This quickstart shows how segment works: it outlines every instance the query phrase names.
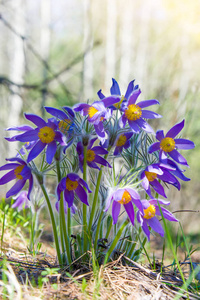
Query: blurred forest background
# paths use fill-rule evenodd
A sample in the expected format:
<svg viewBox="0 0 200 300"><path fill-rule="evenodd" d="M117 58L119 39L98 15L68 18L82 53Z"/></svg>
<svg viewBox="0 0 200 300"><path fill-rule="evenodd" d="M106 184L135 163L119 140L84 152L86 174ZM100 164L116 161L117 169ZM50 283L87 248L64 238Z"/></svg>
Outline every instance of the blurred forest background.
<svg viewBox="0 0 200 300"><path fill-rule="evenodd" d="M23 112L34 113L44 116L43 105L52 106L58 108L67 105L72 105L78 101L97 100L96 92L102 87L104 93L108 96L113 77L118 81L123 95L130 80L135 79L140 86L142 93L139 100L151 99L155 98L160 101L160 106L153 108L164 117L151 123L155 130L160 129L168 130L171 126L185 118L185 127L182 134L196 143L196 149L189 151L184 151L183 155L187 158L190 166L185 175L191 178L190 182L182 183L182 188L180 192L171 186L168 193L171 204L171 210L190 209L198 210L200 205L200 186L199 182L200 170L200 85L200 0L185 1L181 0L55 0L1 0L0 5L0 135L0 165L4 164L6 158L16 155L16 144L6 142L3 137L7 134L3 128L24 124ZM180 220L185 230L192 233L199 232L200 219L198 213L184 213L175 214ZM1 196L5 196L5 187L1 186L0 191Z"/></svg>

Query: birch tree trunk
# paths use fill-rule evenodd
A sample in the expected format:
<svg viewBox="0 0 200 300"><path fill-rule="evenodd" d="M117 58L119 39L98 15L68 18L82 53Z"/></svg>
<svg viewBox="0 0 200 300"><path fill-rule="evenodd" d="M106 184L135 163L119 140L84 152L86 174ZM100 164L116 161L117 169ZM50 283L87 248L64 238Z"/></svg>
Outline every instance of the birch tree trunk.
<svg viewBox="0 0 200 300"><path fill-rule="evenodd" d="M10 79L14 82L19 83L23 83L24 74L25 70L25 62L24 49L23 40L18 35L13 33L11 42L10 47L13 54L10 60ZM20 115L22 111L23 101L20 94L20 90L17 86L13 86L12 89L13 93L10 96L8 102L9 111L8 118L8 126L10 127L20 125ZM16 0L9 3L10 7L15 13L13 17L12 23L15 30L21 36L25 35L25 0ZM8 145L9 149L8 150L8 157L12 157L16 155L16 144L10 143Z"/></svg>

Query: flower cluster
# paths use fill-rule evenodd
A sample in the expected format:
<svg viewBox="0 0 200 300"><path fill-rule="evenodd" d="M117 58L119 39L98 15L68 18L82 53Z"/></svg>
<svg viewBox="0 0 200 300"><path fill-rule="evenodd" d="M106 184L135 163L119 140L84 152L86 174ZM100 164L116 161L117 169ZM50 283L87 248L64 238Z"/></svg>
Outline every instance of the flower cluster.
<svg viewBox="0 0 200 300"><path fill-rule="evenodd" d="M24 187L28 180L29 185L28 193L17 196L15 206L28 205L26 199L30 200L30 196L33 186L33 177L35 176L43 189L44 180L40 178L45 176L47 172L57 168L56 207L60 214L63 206L66 213L70 209L76 214L76 206L79 200L86 206L91 205L91 217L83 215L84 225L89 221L88 228L90 232L97 203L106 213L112 205L113 224L117 223L121 208L126 212L133 226L135 222L135 214L137 210L137 221L146 235L150 239L150 228L163 236L164 232L160 222L156 217L161 215L160 209L164 217L170 221L178 221L171 213L159 205L169 205L169 202L157 198L155 193L167 198L162 182L175 186L179 191L181 187L179 180L189 181L184 172L178 165L188 166L186 159L180 154L179 149L185 150L194 148L194 143L189 140L177 137L180 133L184 126L184 120L174 126L164 135L163 130L157 131L155 136L158 141L146 146L149 157L154 157L151 164L149 159L144 159L135 169L129 164L126 155L128 150L140 151L134 142L140 139L142 135L155 134L147 120L161 118L161 115L146 108L160 103L155 99L138 101L141 91L138 85L134 85L134 81L130 82L124 95L122 95L117 82L114 78L109 95L105 96L100 89L97 94L99 98L91 104L85 103L80 103L71 108L66 106L61 109L50 107L45 107L46 112L52 116L46 121L39 116L32 114L25 114L25 118L33 123L34 127L27 125L12 127L7 130L14 130L19 133L6 140L13 142L17 141L24 144L15 158L8 159L9 163L0 167L0 171L10 170L0 180L0 186L16 179L15 185L5 194L7 198L18 194ZM110 186L106 185L108 173L115 170L114 165L118 158L124 161L120 174L116 176L115 184ZM97 195L100 190L100 186L104 185L107 192L107 196L103 204L98 202L102 198ZM141 200L138 190L139 183L147 195L148 200ZM105 171L103 175L106 180L101 179L103 167ZM59 205L62 198L64 202L64 206ZM39 162L43 167L37 168ZM86 180L89 174L91 179ZM38 156L43 157L39 161ZM130 171L122 176L126 171Z"/></svg>

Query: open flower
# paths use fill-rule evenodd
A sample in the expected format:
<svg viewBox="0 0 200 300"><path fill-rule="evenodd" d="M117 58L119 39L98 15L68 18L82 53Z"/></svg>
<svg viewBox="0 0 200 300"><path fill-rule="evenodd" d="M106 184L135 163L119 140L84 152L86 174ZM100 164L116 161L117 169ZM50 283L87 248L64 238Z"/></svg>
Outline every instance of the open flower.
<svg viewBox="0 0 200 300"><path fill-rule="evenodd" d="M32 114L25 114L26 119L27 119L34 123L37 127L37 128L30 130L22 134L15 137L16 140L23 142L35 142L35 144L30 151L28 155L27 162L29 162L39 155L44 149L47 145L46 156L46 160L49 165L52 161L57 149L57 142L61 143L59 144L64 144L61 132L58 131L56 123L53 120L49 119L47 123L40 117L36 115Z"/></svg>
<svg viewBox="0 0 200 300"><path fill-rule="evenodd" d="M115 149L113 155L117 155L122 152L123 148L126 149L130 146L130 138L132 137L133 133L134 132L127 132L123 133L120 133L117 137L114 145L115 147Z"/></svg>
<svg viewBox="0 0 200 300"><path fill-rule="evenodd" d="M91 191L88 186L87 183L76 174L74 173L69 173L67 176L62 179L58 185L57 190L58 200L60 200L61 193L63 190L64 194L64 200L68 203L68 207L73 207L74 197L75 192L76 194L81 201L87 205L89 205L87 198L87 194L84 188L86 188L90 194L91 192Z"/></svg>
<svg viewBox="0 0 200 300"><path fill-rule="evenodd" d="M183 150L193 149L195 146L193 142L189 140L180 138L175 138L180 132L183 129L184 125L184 119L183 121L177 124L170 129L165 136L163 130L160 130L156 132L156 138L160 141L153 144L149 147L149 148L148 152L151 153L156 152L154 151L160 150L160 160L166 159L167 158L167 154L178 163L188 166L186 159L175 149L185 149Z"/></svg>
<svg viewBox="0 0 200 300"><path fill-rule="evenodd" d="M96 101L91 105L83 103L74 105L74 111L79 111L84 116L88 115L88 121L93 124L95 129L96 133L103 143L105 140L105 132L103 122L105 120L109 120L111 116L111 110L107 107L109 107L120 100L120 98L116 96L112 96L104 98L100 101Z"/></svg>
<svg viewBox="0 0 200 300"><path fill-rule="evenodd" d="M112 85L110 90L111 94L111 95L120 96L120 97L119 101L111 106L110 108L117 109L121 109L121 106L122 108L124 102L127 101L127 100L132 92L137 89L138 89L138 85L136 86L134 86L134 80L131 81L128 86L126 91L125 95L121 95L121 92L119 86L117 82L113 77L112 80ZM97 93L99 97L101 100L105 98L104 94L103 94L100 89Z"/></svg>
<svg viewBox="0 0 200 300"><path fill-rule="evenodd" d="M118 219L119 214L121 209L121 205L123 205L127 213L132 224L134 225L134 210L133 203L139 210L143 211L142 205L141 203L139 194L134 189L130 188L120 188L114 192L107 198L105 210L106 211L108 210L112 201L112 210L113 224L116 224Z"/></svg>
<svg viewBox="0 0 200 300"><path fill-rule="evenodd" d="M12 162L7 164L6 164L1 167L0 166L0 171L9 170L11 170L0 179L0 185L6 184L7 183L12 180L16 179L17 181L14 185L6 194L6 198L8 198L17 194L24 186L27 180L29 180L29 188L27 197L30 199L30 194L33 187L33 177L31 171L31 170L26 163L26 162L21 159L21 158L16 157L14 158L8 159L6 160Z"/></svg>
<svg viewBox="0 0 200 300"><path fill-rule="evenodd" d="M125 127L127 121L133 132L138 133L140 132L140 128L147 132L152 133L153 133L153 129L151 127L144 119L152 119L159 118L162 116L154 112L147 110L143 110L143 108L147 107L152 105L159 104L158 100L148 100L142 101L136 104L135 104L137 99L141 92L140 89L136 89L138 90L133 90L133 91L129 96L127 100L127 102L123 110L124 110L124 114L122 116L120 120L120 125L121 127Z"/></svg>
<svg viewBox="0 0 200 300"><path fill-rule="evenodd" d="M138 222L141 226L144 232L148 239L149 241L150 239L150 231L148 227L149 226L156 232L160 234L162 236L164 236L164 231L159 220L157 219L156 215L161 216L160 210L158 204L168 205L171 203L166 201L158 199L153 199L149 200L141 200L144 212L143 213L140 209L137 213L137 220ZM178 222L178 220L174 217L172 213L166 209L162 207L161 208L164 218L170 221L174 221Z"/></svg>
<svg viewBox="0 0 200 300"><path fill-rule="evenodd" d="M156 163L158 164L153 164L146 167L142 172L140 176L142 180L142 185L145 190L150 197L152 197L151 191L151 187L159 194L166 198L167 198L163 187L160 183L159 180L174 185L179 191L180 189L180 184L176 177L169 172L176 170L175 169L175 167L162 163Z"/></svg>
<svg viewBox="0 0 200 300"><path fill-rule="evenodd" d="M19 211L23 209L23 208L25 209L30 207L30 202L27 196L27 191L22 191L19 193L14 197L13 198L15 201L12 206L12 208L17 208L18 210Z"/></svg>
<svg viewBox="0 0 200 300"><path fill-rule="evenodd" d="M100 171L100 169L97 164L100 164L106 166L111 167L107 160L100 156L100 155L104 155L108 153L109 152L102 147L100 146L94 146L93 148L93 145L97 138L93 138L95 139L91 139L87 147L87 156L86 161L87 159L87 165L92 168L99 169ZM79 165L81 170L83 171L84 153L84 148L81 142L78 142L77 147L77 152L79 156Z"/></svg>

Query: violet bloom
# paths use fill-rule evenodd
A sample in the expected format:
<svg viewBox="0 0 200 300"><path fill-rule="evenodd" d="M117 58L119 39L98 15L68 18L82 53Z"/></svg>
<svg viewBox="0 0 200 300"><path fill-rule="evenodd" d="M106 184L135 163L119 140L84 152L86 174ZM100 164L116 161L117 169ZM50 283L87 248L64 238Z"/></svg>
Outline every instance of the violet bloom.
<svg viewBox="0 0 200 300"><path fill-rule="evenodd" d="M91 139L87 147L87 156L86 161L87 159L87 165L92 168L94 168L100 170L100 169L97 164L101 164L101 165L110 167L111 168L110 164L107 162L108 161L99 155L103 155L108 154L108 151L103 148L104 147L98 146L93 146L94 142L98 139L96 138L93 139ZM84 148L81 142L78 142L77 145L77 152L79 156L79 164L81 171L83 171L84 153Z"/></svg>
<svg viewBox="0 0 200 300"><path fill-rule="evenodd" d="M17 208L19 212L20 211L23 209L29 208L30 206L30 202L27 195L27 191L22 191L19 193L14 197L13 198L15 201L12 206L12 208Z"/></svg>
<svg viewBox="0 0 200 300"><path fill-rule="evenodd" d="M0 166L0 171L9 170L11 170L0 179L0 185L6 184L7 183L12 180L16 179L17 181L14 185L6 194L6 198L8 198L12 196L17 194L24 186L27 180L29 180L29 188L27 197L30 199L30 194L33 187L33 177L30 169L24 160L20 159L22 158L15 157L15 158L8 159L6 160L11 162L11 163L6 164L1 167Z"/></svg>
<svg viewBox="0 0 200 300"><path fill-rule="evenodd" d="M58 185L57 190L58 200L60 200L61 193L63 190L64 194L64 200L68 203L68 207L73 207L74 197L75 192L76 194L81 201L85 204L88 205L87 194L84 188L86 188L90 194L91 192L91 191L88 186L87 183L76 174L74 173L69 173L66 177L62 178L62 179Z"/></svg>
<svg viewBox="0 0 200 300"><path fill-rule="evenodd" d="M174 185L179 191L180 189L180 184L176 177L169 172L176 170L174 166L172 166L162 163L156 163L158 164L153 164L146 167L142 172L140 176L140 177L142 181L142 185L146 192L151 198L152 196L151 191L151 187L159 194L166 198L167 198L163 186L160 184L159 180Z"/></svg>
<svg viewBox="0 0 200 300"><path fill-rule="evenodd" d="M49 165L52 161L57 149L57 142L61 144L64 144L61 132L59 132L56 124L53 120L49 119L47 123L40 117L36 115L32 114L25 114L26 119L27 119L34 123L37 127L37 128L28 131L22 134L15 137L15 139L21 142L35 142L35 144L30 151L28 155L27 162L29 162L38 156L44 149L47 145L46 156L46 160Z"/></svg>
<svg viewBox="0 0 200 300"><path fill-rule="evenodd" d="M124 102L126 102L130 95L134 90L138 89L138 85L136 86L134 86L134 80L131 81L128 86L124 97L124 95L121 95L121 92L119 86L117 82L113 77L112 79L112 85L110 90L111 94L111 95L120 96L119 102L116 103L111 106L111 108L116 109L121 109L121 106L122 108ZM104 94L103 94L100 89L97 93L99 97L101 100L105 98Z"/></svg>
<svg viewBox="0 0 200 300"><path fill-rule="evenodd" d="M154 112L147 110L143 110L143 108L147 107L152 105L159 104L158 100L148 100L142 101L136 104L135 104L137 99L141 92L140 89L136 89L138 90L133 90L133 91L129 96L127 100L127 103L123 109L124 113L119 121L121 127L125 127L127 120L129 125L133 132L138 133L140 132L140 128L149 133L154 133L153 129L151 127L144 119L152 119L159 118L162 116Z"/></svg>
<svg viewBox="0 0 200 300"><path fill-rule="evenodd" d="M125 132L127 133L122 133L117 136L114 146L115 146L115 149L113 155L117 155L121 153L124 147L124 149L127 149L130 145L130 138L132 137L133 133L134 132Z"/></svg>
<svg viewBox="0 0 200 300"><path fill-rule="evenodd" d="M148 227L149 226L156 232L162 236L164 236L164 231L161 225L159 220L155 217L157 216L161 216L161 215L158 204L168 205L171 203L160 199L152 199L150 200L141 200L144 212L143 213L140 209L137 213L137 220L148 239L149 241L150 239L150 231ZM166 209L162 207L161 208L164 218L170 221L173 221L178 222L178 220L174 217L172 213Z"/></svg>
<svg viewBox="0 0 200 300"><path fill-rule="evenodd" d="M183 121L177 124L170 129L165 136L163 130L160 130L156 132L156 138L160 141L153 144L149 147L149 148L148 152L151 153L160 150L160 160L166 159L167 158L167 154L178 163L188 166L186 159L175 149L182 149L186 150L189 149L193 149L195 146L193 142L187 139L178 138L174 138L180 133L184 126L184 119Z"/></svg>
<svg viewBox="0 0 200 300"><path fill-rule="evenodd" d="M121 205L123 205L125 209L132 224L134 225L134 209L133 204L135 204L137 208L143 212L142 204L141 203L139 194L133 189L131 188L121 188L114 192L107 198L105 210L106 211L108 210L112 201L112 212L113 224L116 224L118 219L119 214L121 209Z"/></svg>
<svg viewBox="0 0 200 300"><path fill-rule="evenodd" d="M105 140L105 132L103 122L105 120L109 120L111 116L111 110L107 107L109 107L120 100L120 98L116 96L112 96L104 98L100 101L96 101L91 105L83 103L74 105L74 111L79 111L84 116L88 115L88 121L93 124L96 132L99 138L103 143Z"/></svg>

